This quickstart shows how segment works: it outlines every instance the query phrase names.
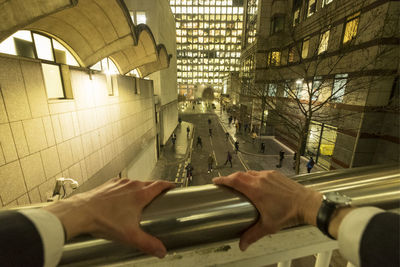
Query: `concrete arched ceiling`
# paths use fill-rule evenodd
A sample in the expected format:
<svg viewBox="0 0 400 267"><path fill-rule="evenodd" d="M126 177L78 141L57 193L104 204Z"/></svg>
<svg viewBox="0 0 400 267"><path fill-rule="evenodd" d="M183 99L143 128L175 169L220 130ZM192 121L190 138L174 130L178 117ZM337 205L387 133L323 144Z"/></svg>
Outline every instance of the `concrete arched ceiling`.
<svg viewBox="0 0 400 267"><path fill-rule="evenodd" d="M162 44L157 46L157 61L149 63L140 67L139 66L139 71L142 77L148 76L150 74L160 70L165 69L169 67L170 60L170 56L167 51L164 45L163 46Z"/></svg>
<svg viewBox="0 0 400 267"><path fill-rule="evenodd" d="M121 73L126 73L141 66L158 60L158 56L156 44L152 33L149 28L145 25L141 24L136 28L136 32L138 39L137 46L130 46L123 50L119 51L115 53L110 56L114 62L117 62L119 68Z"/></svg>
<svg viewBox="0 0 400 267"><path fill-rule="evenodd" d="M0 40L3 40L16 31L22 29L32 30L47 33L58 39L70 47L81 65L85 67L91 66L106 57L110 56L119 68L122 74L143 65L153 63L159 60L156 43L150 29L145 25L134 26L125 5L122 0L28 0L11 0L0 2L0 30Z"/></svg>

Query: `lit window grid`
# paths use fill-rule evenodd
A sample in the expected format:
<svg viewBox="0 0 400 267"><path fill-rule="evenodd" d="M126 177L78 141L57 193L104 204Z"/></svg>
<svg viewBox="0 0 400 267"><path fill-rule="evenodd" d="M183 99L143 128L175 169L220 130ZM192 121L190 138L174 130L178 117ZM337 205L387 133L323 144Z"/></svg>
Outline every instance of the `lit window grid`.
<svg viewBox="0 0 400 267"><path fill-rule="evenodd" d="M213 84L214 89L220 89L223 78L233 71L239 71L240 48L243 23L243 8L229 6L223 7L198 7L178 6L183 1L170 1L172 10L175 14L177 33L177 61L178 77L177 81L180 89L185 88L191 88L188 84ZM206 5L213 2L222 5L232 5L232 1L202 1ZM196 1L185 1L188 6ZM230 14L217 14L217 12L225 12L226 10ZM210 56L210 52L215 53ZM205 14L206 10L210 13Z"/></svg>

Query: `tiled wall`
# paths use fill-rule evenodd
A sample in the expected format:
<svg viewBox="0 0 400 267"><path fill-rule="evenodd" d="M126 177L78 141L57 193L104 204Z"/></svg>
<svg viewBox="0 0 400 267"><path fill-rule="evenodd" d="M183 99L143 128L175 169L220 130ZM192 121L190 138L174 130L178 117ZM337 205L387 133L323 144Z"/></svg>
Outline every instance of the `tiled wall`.
<svg viewBox="0 0 400 267"><path fill-rule="evenodd" d="M105 167L128 147L140 141L143 135L155 135L154 104L152 81L141 82L140 94L134 94L135 79L131 77L118 76L118 96L108 96L106 77L102 74L89 74L87 70L71 69L70 73L74 99L66 100L47 100L40 62L16 57L0 56L0 207L20 205L45 201L55 185L55 179L59 177L72 177L82 184Z"/></svg>

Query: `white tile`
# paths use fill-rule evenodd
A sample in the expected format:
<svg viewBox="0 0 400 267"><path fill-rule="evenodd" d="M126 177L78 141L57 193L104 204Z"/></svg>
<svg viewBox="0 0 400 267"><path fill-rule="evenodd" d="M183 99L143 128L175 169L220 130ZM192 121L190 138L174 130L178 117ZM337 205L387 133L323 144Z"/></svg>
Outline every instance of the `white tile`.
<svg viewBox="0 0 400 267"><path fill-rule="evenodd" d="M30 203L30 201L28 195L29 194L25 194L23 195L17 199L17 202L18 206L23 206L31 204Z"/></svg>
<svg viewBox="0 0 400 267"><path fill-rule="evenodd" d="M0 167L0 196L4 204L6 204L17 199L18 197L27 192L25 185L20 163L18 160Z"/></svg>
<svg viewBox="0 0 400 267"><path fill-rule="evenodd" d="M19 158L22 158L28 155L29 155L29 150L25 135L24 129L21 121L17 121L19 122L14 122L10 124L14 138L17 151Z"/></svg>
<svg viewBox="0 0 400 267"><path fill-rule="evenodd" d="M8 122L8 118L5 107L3 98L1 94L0 95L0 123L6 123Z"/></svg>
<svg viewBox="0 0 400 267"><path fill-rule="evenodd" d="M14 142L14 141L9 123L4 123L6 124L0 124L0 144L3 151L3 152L6 164L7 163L15 160L18 159L17 151Z"/></svg>
<svg viewBox="0 0 400 267"><path fill-rule="evenodd" d="M55 138L52 123L52 121L50 116L45 116L47 117L42 117L42 119L46 136L47 143L49 147L55 145Z"/></svg>
<svg viewBox="0 0 400 267"><path fill-rule="evenodd" d="M45 133L43 123L41 118L39 118L35 119L27 120L23 121L23 125L28 145L30 153L32 153L45 149L47 146L47 142Z"/></svg>
<svg viewBox="0 0 400 267"><path fill-rule="evenodd" d="M41 201L40 193L39 192L38 187L35 188L28 192L29 197L32 204L36 203L40 203Z"/></svg>
<svg viewBox="0 0 400 267"><path fill-rule="evenodd" d="M70 142L66 141L57 145L57 148L60 160L61 165L61 169L64 170L70 167L73 163L72 150L71 152Z"/></svg>
<svg viewBox="0 0 400 267"><path fill-rule="evenodd" d="M54 146L42 151L41 150L41 154L44 170L45 170L46 178L48 179L52 177L61 171L61 168L58 153L56 146Z"/></svg>
<svg viewBox="0 0 400 267"><path fill-rule="evenodd" d="M39 62L35 62L25 61L21 60L21 67L26 87L26 91L31 111L33 117L40 117L45 116L49 114L49 110L47 100L47 96L42 74L41 65Z"/></svg>
<svg viewBox="0 0 400 267"><path fill-rule="evenodd" d="M0 83L6 109L8 115L9 121L15 121L27 119L31 119L31 113L26 92L19 61L18 59L13 59L1 57L0 60Z"/></svg>
<svg viewBox="0 0 400 267"><path fill-rule="evenodd" d="M74 137L75 136L75 132L73 122L71 113L64 113L59 115L59 119L63 138L64 141L68 140Z"/></svg>
<svg viewBox="0 0 400 267"><path fill-rule="evenodd" d="M58 115L52 115L51 117L52 125L54 133L56 143L61 143L63 140L63 138L60 124Z"/></svg>
<svg viewBox="0 0 400 267"><path fill-rule="evenodd" d="M74 163L79 161L83 159L84 156L83 151L82 143L81 138L80 136L74 138L69 141L70 143L72 155L73 161Z"/></svg>
<svg viewBox="0 0 400 267"><path fill-rule="evenodd" d="M20 160L22 169L25 179L26 185L28 190L30 190L35 187L46 181L45 173L43 167L43 165L40 153L36 153L31 155Z"/></svg>

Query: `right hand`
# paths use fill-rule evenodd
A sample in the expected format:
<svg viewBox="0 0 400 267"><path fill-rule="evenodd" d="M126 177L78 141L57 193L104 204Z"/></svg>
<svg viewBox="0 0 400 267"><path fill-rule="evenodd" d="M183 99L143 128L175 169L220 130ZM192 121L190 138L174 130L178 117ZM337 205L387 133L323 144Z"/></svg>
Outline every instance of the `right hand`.
<svg viewBox="0 0 400 267"><path fill-rule="evenodd" d="M241 235L239 246L242 251L246 250L249 245L266 235L275 233L283 228L300 224L306 223L315 225L315 220L322 198L321 194L305 187L293 181L277 171L249 171L247 172L237 172L225 177L218 177L213 179L214 184L228 186L244 194L255 206L260 214L258 221L245 232Z"/></svg>

